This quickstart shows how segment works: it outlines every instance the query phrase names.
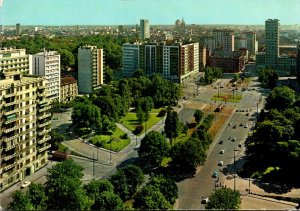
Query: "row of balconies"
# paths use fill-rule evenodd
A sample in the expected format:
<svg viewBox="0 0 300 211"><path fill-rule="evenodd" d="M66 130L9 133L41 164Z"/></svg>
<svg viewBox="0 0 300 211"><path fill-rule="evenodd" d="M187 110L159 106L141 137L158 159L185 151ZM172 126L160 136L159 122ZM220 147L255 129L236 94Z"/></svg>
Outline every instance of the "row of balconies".
<svg viewBox="0 0 300 211"><path fill-rule="evenodd" d="M38 124L38 126L37 124L38 128L41 128L51 124L51 120L48 120L48 121L42 124Z"/></svg>
<svg viewBox="0 0 300 211"><path fill-rule="evenodd" d="M17 164L17 162L14 162L14 163L7 165L3 168L4 170L5 171L6 171L16 166Z"/></svg>
<svg viewBox="0 0 300 211"><path fill-rule="evenodd" d="M41 136L45 134L50 132L51 130L51 128L47 129L45 129L37 134L39 135L40 136Z"/></svg>
<svg viewBox="0 0 300 211"><path fill-rule="evenodd" d="M17 145L18 144L14 144L5 148L5 151L8 151L16 147Z"/></svg>
<svg viewBox="0 0 300 211"><path fill-rule="evenodd" d="M12 153L14 154L3 157L3 160L6 161L11 159L17 156L17 153Z"/></svg>
<svg viewBox="0 0 300 211"><path fill-rule="evenodd" d="M42 120L43 119L51 116L51 113L47 113L43 115L38 117L38 120Z"/></svg>
<svg viewBox="0 0 300 211"><path fill-rule="evenodd" d="M49 106L45 107L41 109L39 109L39 112L43 112L52 108L52 106Z"/></svg>
<svg viewBox="0 0 300 211"><path fill-rule="evenodd" d="M8 133L15 130L20 128L20 125L17 125L11 128L5 129L4 128L4 133Z"/></svg>
<svg viewBox="0 0 300 211"><path fill-rule="evenodd" d="M37 144L41 144L46 142L51 139L51 136L46 136L48 137L45 137L37 142L39 143Z"/></svg>
<svg viewBox="0 0 300 211"><path fill-rule="evenodd" d="M39 149L38 150L39 154L40 153L50 148L51 146L51 144L50 144L46 145L46 146Z"/></svg>
<svg viewBox="0 0 300 211"><path fill-rule="evenodd" d="M4 142L6 142L10 141L19 137L19 134L16 134L16 135L9 137L3 138Z"/></svg>
<svg viewBox="0 0 300 211"><path fill-rule="evenodd" d="M13 97L17 95L17 93L12 93L4 95L4 98L8 98Z"/></svg>

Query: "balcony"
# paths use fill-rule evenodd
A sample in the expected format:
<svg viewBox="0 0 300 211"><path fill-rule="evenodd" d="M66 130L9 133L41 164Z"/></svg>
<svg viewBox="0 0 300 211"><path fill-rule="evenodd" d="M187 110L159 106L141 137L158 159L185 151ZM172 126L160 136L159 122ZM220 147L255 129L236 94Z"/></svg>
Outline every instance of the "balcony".
<svg viewBox="0 0 300 211"><path fill-rule="evenodd" d="M9 160L17 156L17 153L14 153L14 154L7 156L6 156L3 158L5 162L6 161Z"/></svg>
<svg viewBox="0 0 300 211"><path fill-rule="evenodd" d="M6 171L12 168L18 164L15 162L12 164L8 165L3 168L4 170L5 171Z"/></svg>
<svg viewBox="0 0 300 211"><path fill-rule="evenodd" d="M8 138L4 138L4 140L3 138L4 142L6 142L10 141L19 137L19 134L12 136Z"/></svg>
<svg viewBox="0 0 300 211"><path fill-rule="evenodd" d="M14 105L20 102L21 101L16 101L18 100L10 102L4 104L5 108L6 107L13 105Z"/></svg>
<svg viewBox="0 0 300 211"><path fill-rule="evenodd" d="M37 134L40 136L41 136L45 134L50 132L52 130L50 129L45 129Z"/></svg>
<svg viewBox="0 0 300 211"><path fill-rule="evenodd" d="M8 133L15 130L19 128L21 126L15 126L11 128L9 128L4 130L4 133Z"/></svg>
<svg viewBox="0 0 300 211"><path fill-rule="evenodd" d="M5 148L5 151L8 151L16 147L18 145L15 144L13 145L12 145L8 147Z"/></svg>
<svg viewBox="0 0 300 211"><path fill-rule="evenodd" d="M39 143L37 144L41 144L46 142L51 139L51 136L46 136L48 137L45 137L37 142Z"/></svg>
<svg viewBox="0 0 300 211"><path fill-rule="evenodd" d="M37 86L37 89L45 89L47 87L44 85L42 86Z"/></svg>
<svg viewBox="0 0 300 211"><path fill-rule="evenodd" d="M39 149L38 150L39 154L40 153L50 148L51 146L51 144L50 144L46 145L46 146Z"/></svg>
<svg viewBox="0 0 300 211"><path fill-rule="evenodd" d="M39 112L43 112L52 108L52 106L49 106L45 107L41 109L39 109Z"/></svg>
<svg viewBox="0 0 300 211"><path fill-rule="evenodd" d="M12 115L7 116L7 121L6 119L5 124L9 124L19 119L17 118L16 114L12 114Z"/></svg>
<svg viewBox="0 0 300 211"><path fill-rule="evenodd" d="M8 98L16 96L16 93L12 93L4 95L4 98Z"/></svg>
<svg viewBox="0 0 300 211"><path fill-rule="evenodd" d="M15 113L20 110L19 109L19 108L14 108L13 110L7 111L3 114L7 116Z"/></svg>
<svg viewBox="0 0 300 211"><path fill-rule="evenodd" d="M42 124L38 124L38 126L37 124L38 128L41 128L51 124L51 121L50 120Z"/></svg>
<svg viewBox="0 0 300 211"><path fill-rule="evenodd" d="M46 113L48 114L45 114L41 116L38 117L38 120L42 120L43 119L51 116L51 113Z"/></svg>
<svg viewBox="0 0 300 211"><path fill-rule="evenodd" d="M44 99L44 100L38 102L39 105L48 104L48 101Z"/></svg>

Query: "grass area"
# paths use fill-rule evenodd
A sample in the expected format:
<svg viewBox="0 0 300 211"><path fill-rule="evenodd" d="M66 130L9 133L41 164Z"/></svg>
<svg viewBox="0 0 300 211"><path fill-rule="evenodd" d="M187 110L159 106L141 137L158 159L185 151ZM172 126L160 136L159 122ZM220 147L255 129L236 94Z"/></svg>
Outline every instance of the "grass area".
<svg viewBox="0 0 300 211"><path fill-rule="evenodd" d="M128 112L126 116L121 119L120 122L122 124L132 132L135 130L136 126L140 125L137 119L136 114L135 112ZM161 120L161 117L157 117L157 114L164 108L161 108L157 109L153 109L151 110L149 115L150 117L147 122L144 122L143 124L144 128L142 132L141 132L142 134L145 130L145 128L148 130L150 128L154 125Z"/></svg>
<svg viewBox="0 0 300 211"><path fill-rule="evenodd" d="M112 135L97 135L90 139L90 142L95 145L98 146L103 147L103 148L115 151L120 151L130 143L130 139L128 138L122 139L121 136L123 136L125 134L121 129L117 128Z"/></svg>
<svg viewBox="0 0 300 211"><path fill-rule="evenodd" d="M211 100L220 101L224 101L224 103L226 98L226 102L230 102L237 103L242 99L242 95L235 95L233 100L233 96L231 95L219 95L219 98L218 95L214 95L211 99Z"/></svg>

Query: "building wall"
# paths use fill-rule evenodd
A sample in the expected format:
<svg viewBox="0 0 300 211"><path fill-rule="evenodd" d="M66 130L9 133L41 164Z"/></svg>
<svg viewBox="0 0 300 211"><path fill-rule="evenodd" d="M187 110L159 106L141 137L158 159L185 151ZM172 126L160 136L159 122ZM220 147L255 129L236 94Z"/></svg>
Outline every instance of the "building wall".
<svg viewBox="0 0 300 211"><path fill-rule="evenodd" d="M56 101L60 102L60 68L60 54L57 53L59 52L53 51L45 51L37 54L32 55L32 69L30 70L31 74L36 75L44 76L46 79L47 93L47 97L52 103L52 101Z"/></svg>
<svg viewBox="0 0 300 211"><path fill-rule="evenodd" d="M203 46L199 46L199 70L201 70L205 69L206 65L206 49L207 49L205 45L201 45Z"/></svg>
<svg viewBox="0 0 300 211"><path fill-rule="evenodd" d="M51 113L49 112L50 106L45 94L45 81L43 78L31 77L23 77L19 74L14 74L12 77L7 75L5 79L0 79L0 156L0 191L4 190L19 181L24 180L27 176L32 174L42 167L46 165L48 161L48 155L47 151L51 146L48 142L51 137L49 136L51 121Z"/></svg>
<svg viewBox="0 0 300 211"><path fill-rule="evenodd" d="M150 29L149 20L141 19L140 22L141 36L141 40L144 40L150 38Z"/></svg>
<svg viewBox="0 0 300 211"><path fill-rule="evenodd" d="M134 71L137 71L135 70L139 69L139 49L140 45L136 43L136 44L125 43L122 48L123 52L122 60L123 66L123 75L127 77L131 77Z"/></svg>
<svg viewBox="0 0 300 211"><path fill-rule="evenodd" d="M248 31L250 32L243 32L242 34L242 38L246 39L247 44L247 48L249 52L250 57L251 56L255 55L257 51L257 46L256 48L257 43L256 38L256 33L252 31Z"/></svg>
<svg viewBox="0 0 300 211"><path fill-rule="evenodd" d="M68 76L61 78L61 88L60 86L61 92L60 90L61 96L61 102L65 102L63 103L69 102L75 99L78 95L78 88L77 81L71 76Z"/></svg>
<svg viewBox="0 0 300 211"><path fill-rule="evenodd" d="M277 59L279 56L279 20L275 19L269 19L265 22L266 42L265 44L266 48L266 66L269 67L276 69L277 64L276 66Z"/></svg>
<svg viewBox="0 0 300 211"><path fill-rule="evenodd" d="M214 38L212 37L208 37L210 38L206 38L204 42L207 47L207 49L212 50L214 50L216 47L216 42Z"/></svg>
<svg viewBox="0 0 300 211"><path fill-rule="evenodd" d="M296 61L297 65L296 71L297 73L297 78L300 82L300 41L297 45L297 63Z"/></svg>

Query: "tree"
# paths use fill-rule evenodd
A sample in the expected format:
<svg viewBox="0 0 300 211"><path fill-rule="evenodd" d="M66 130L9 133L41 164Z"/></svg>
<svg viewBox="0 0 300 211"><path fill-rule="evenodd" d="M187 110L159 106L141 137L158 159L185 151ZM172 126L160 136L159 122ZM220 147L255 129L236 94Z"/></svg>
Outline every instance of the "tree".
<svg viewBox="0 0 300 211"><path fill-rule="evenodd" d="M137 209L171 209L172 207L170 203L165 199L163 195L159 190L159 189L151 185L146 185L148 186L143 187L141 191L137 193L134 197L133 207Z"/></svg>
<svg viewBox="0 0 300 211"><path fill-rule="evenodd" d="M65 139L64 135L62 135L58 133L54 130L51 130L50 134L51 138L49 142L51 144L51 148L54 150L56 150L60 147L59 146Z"/></svg>
<svg viewBox="0 0 300 211"><path fill-rule="evenodd" d="M93 100L93 104L100 108L102 114L107 116L110 120L110 121L115 122L117 121L119 117L118 116L118 112L117 112L115 104L113 98L110 96L100 96Z"/></svg>
<svg viewBox="0 0 300 211"><path fill-rule="evenodd" d="M141 140L140 149L139 147L138 153L140 158L144 164L146 169L148 168L152 168L160 166L160 164L163 159L167 154L169 149L169 146L164 137L164 136L159 133L155 131L151 131Z"/></svg>
<svg viewBox="0 0 300 211"><path fill-rule="evenodd" d="M35 209L40 210L46 210L47 208L47 204L48 198L46 195L44 186L41 184L37 184L33 183L29 186L28 191L28 193L27 194L29 198L31 203L35 206Z"/></svg>
<svg viewBox="0 0 300 211"><path fill-rule="evenodd" d="M203 118L204 114L203 111L197 109L194 114L195 121L199 124Z"/></svg>
<svg viewBox="0 0 300 211"><path fill-rule="evenodd" d="M99 197L102 192L106 191L113 192L114 190L113 186L110 181L106 180L108 179L103 179L101 180L94 180L90 182L89 183L84 185L83 187L89 197L90 197L94 202L96 198ZM92 209L96 209L93 207L92 205Z"/></svg>
<svg viewBox="0 0 300 211"><path fill-rule="evenodd" d="M110 131L112 131L112 132L116 130L116 126L114 122L111 122L109 118L105 115L103 115L102 118L102 132L107 133Z"/></svg>
<svg viewBox="0 0 300 211"><path fill-rule="evenodd" d="M205 164L204 163L206 159L206 154L205 149L198 139L194 139L196 138L192 138L186 141L177 143L171 150L172 164L175 168L178 168L187 173L189 173L194 172L196 167L201 164Z"/></svg>
<svg viewBox="0 0 300 211"><path fill-rule="evenodd" d="M71 159L67 159L61 163L57 164L48 170L47 176L47 181L45 185L45 189L47 190L47 195L49 200L48 207L49 209L70 210L83 210L90 209L92 202L88 197L83 189L81 180L83 176L83 168L77 164Z"/></svg>
<svg viewBox="0 0 300 211"><path fill-rule="evenodd" d="M132 77L134 78L138 78L146 76L145 75L144 71L140 69L139 69L135 71L134 70Z"/></svg>
<svg viewBox="0 0 300 211"><path fill-rule="evenodd" d="M271 69L262 69L259 74L259 80L261 83L263 87L267 88L272 89L276 87L276 83L278 79L278 75L276 71Z"/></svg>
<svg viewBox="0 0 300 211"><path fill-rule="evenodd" d="M127 179L128 190L130 195L132 195L136 192L138 188L144 181L144 176L143 172L140 167L139 167L135 165L128 165L120 169L120 171L123 171Z"/></svg>
<svg viewBox="0 0 300 211"><path fill-rule="evenodd" d="M75 63L75 59L73 54L69 51L65 49L60 49L59 52L61 56L61 65L64 67L70 67L74 65Z"/></svg>
<svg viewBox="0 0 300 211"><path fill-rule="evenodd" d="M108 66L107 65L104 69L104 74L105 84L110 84L113 79L113 70Z"/></svg>
<svg viewBox="0 0 300 211"><path fill-rule="evenodd" d="M178 197L178 188L174 180L168 177L164 177L163 175L152 175L148 184L149 185L151 185L157 188L162 193L165 198L171 205L175 203L175 202Z"/></svg>
<svg viewBox="0 0 300 211"><path fill-rule="evenodd" d="M179 132L179 128L180 126L177 112L172 110L168 109L167 116L165 122L164 130L167 138L171 139L170 140L171 146L172 144L172 140L178 136Z"/></svg>
<svg viewBox="0 0 300 211"><path fill-rule="evenodd" d="M13 199L8 206L8 210L34 210L35 208L33 204L31 202L29 197L26 193L22 193L22 192L18 190L12 193L12 199Z"/></svg>
<svg viewBox="0 0 300 211"><path fill-rule="evenodd" d="M291 107L294 102L296 97L295 95L295 91L285 86L281 86L283 87L277 87L273 90L271 92L267 98L266 101L266 109L270 109L275 108L281 111L287 108Z"/></svg>
<svg viewBox="0 0 300 211"><path fill-rule="evenodd" d="M235 209L233 210L239 209L239 208L241 201L241 196L239 192L235 190L233 190L229 188L223 188L222 186L222 188L214 190L210 197L209 196L209 200L205 207L207 209L213 209L230 210Z"/></svg>
<svg viewBox="0 0 300 211"><path fill-rule="evenodd" d="M127 179L125 174L124 171L118 170L116 173L109 178L109 181L113 184L114 188L114 192L120 196L122 200L126 200L130 198L129 189L127 182Z"/></svg>
<svg viewBox="0 0 300 211"><path fill-rule="evenodd" d="M108 191L105 191L100 194L100 195L96 197L94 207L93 205L93 209L98 210L122 210L124 209L123 202L119 196L112 192Z"/></svg>

